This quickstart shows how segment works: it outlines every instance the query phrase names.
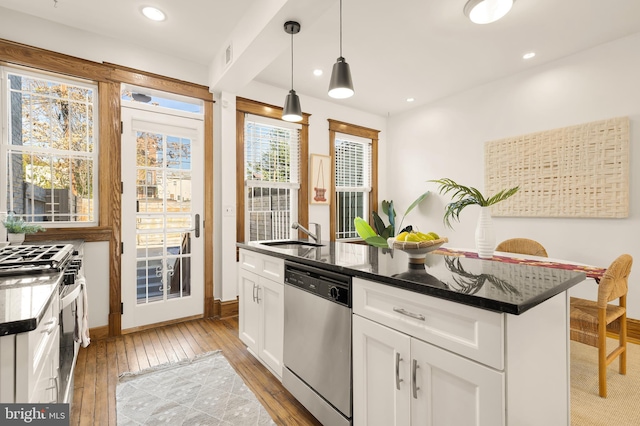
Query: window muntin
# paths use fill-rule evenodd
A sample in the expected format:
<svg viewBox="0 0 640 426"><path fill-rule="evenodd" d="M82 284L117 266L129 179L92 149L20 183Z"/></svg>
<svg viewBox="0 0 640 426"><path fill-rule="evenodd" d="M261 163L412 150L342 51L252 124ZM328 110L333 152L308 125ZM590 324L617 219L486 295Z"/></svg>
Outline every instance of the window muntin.
<svg viewBox="0 0 640 426"><path fill-rule="evenodd" d="M249 241L293 238L290 223L297 220L298 191L300 187L299 157L300 143L300 127L276 120L247 114L245 120L244 143L245 213L245 240Z"/></svg>
<svg viewBox="0 0 640 426"><path fill-rule="evenodd" d="M0 177L0 182L7 190L7 197L0 202L0 210L10 211L30 222L38 222L44 226L63 225L93 226L97 224L98 155L97 142L98 104L97 85L48 74L38 74L27 71L4 68L2 72L6 106L4 117L7 131L3 135L2 156L7 162L6 172Z"/></svg>
<svg viewBox="0 0 640 426"><path fill-rule="evenodd" d="M336 134L334 143L336 200L336 226L335 236L336 240L352 239L359 238L353 223L354 218L359 216L365 218L369 216L369 200L371 189L371 141L360 137L343 134Z"/></svg>

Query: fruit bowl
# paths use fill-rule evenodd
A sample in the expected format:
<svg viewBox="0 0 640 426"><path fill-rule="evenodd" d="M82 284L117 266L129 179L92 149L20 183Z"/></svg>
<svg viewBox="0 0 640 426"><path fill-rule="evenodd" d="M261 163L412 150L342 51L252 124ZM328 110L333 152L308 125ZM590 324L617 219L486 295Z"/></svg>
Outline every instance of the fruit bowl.
<svg viewBox="0 0 640 426"><path fill-rule="evenodd" d="M387 241L389 247L406 252L410 258L422 258L428 253L437 249L449 240L447 237L442 237L438 239L415 242L411 241L398 241L393 238L389 238Z"/></svg>

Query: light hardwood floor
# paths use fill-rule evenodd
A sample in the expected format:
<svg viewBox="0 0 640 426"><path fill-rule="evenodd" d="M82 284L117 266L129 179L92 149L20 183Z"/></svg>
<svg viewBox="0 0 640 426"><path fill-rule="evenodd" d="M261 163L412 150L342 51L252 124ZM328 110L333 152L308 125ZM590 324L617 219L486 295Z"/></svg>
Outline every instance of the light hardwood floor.
<svg viewBox="0 0 640 426"><path fill-rule="evenodd" d="M278 425L320 425L271 373L250 354L238 337L238 324L237 317L222 320L200 319L92 342L87 348L80 348L75 373L74 394L71 409L71 425L116 425L116 410L115 391L119 374L129 371L133 372L164 363L190 358L198 354L219 349L257 397Z"/></svg>

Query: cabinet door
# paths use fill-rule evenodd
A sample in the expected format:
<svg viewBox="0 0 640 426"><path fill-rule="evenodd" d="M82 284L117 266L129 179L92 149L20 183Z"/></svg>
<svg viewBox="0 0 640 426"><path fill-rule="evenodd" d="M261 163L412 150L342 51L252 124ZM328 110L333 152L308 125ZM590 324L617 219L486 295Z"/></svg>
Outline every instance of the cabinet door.
<svg viewBox="0 0 640 426"><path fill-rule="evenodd" d="M259 357L267 364L278 377L282 378L283 341L284 313L283 293L284 285L264 278L260 278L260 285L257 291L257 301L260 306L260 328Z"/></svg>
<svg viewBox="0 0 640 426"><path fill-rule="evenodd" d="M238 269L239 289L239 338L246 344L248 348L256 352L259 345L259 332L260 308L257 302L256 296L259 285L259 279L258 275L240 268Z"/></svg>
<svg viewBox="0 0 640 426"><path fill-rule="evenodd" d="M493 426L504 425L504 375L483 365L451 353L416 339L411 339L411 422L412 426L423 425L437 426L464 425Z"/></svg>
<svg viewBox="0 0 640 426"><path fill-rule="evenodd" d="M353 319L353 421L356 426L391 426L410 425L410 420L410 337L354 314Z"/></svg>

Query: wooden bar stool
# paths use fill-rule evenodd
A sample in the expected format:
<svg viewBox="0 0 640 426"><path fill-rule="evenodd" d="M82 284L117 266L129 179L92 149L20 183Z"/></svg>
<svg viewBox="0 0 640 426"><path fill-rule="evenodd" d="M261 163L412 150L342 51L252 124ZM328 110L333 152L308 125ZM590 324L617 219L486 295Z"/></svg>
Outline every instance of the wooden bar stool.
<svg viewBox="0 0 640 426"><path fill-rule="evenodd" d="M607 366L619 355L619 374L626 375L627 333L626 310L626 299L628 288L628 279L633 261L631 255L623 254L613 261L604 274L599 284L597 302L574 297L570 298L570 339L582 343L598 348L599 396L607 397L606 376ZM610 330L619 332L618 345L611 353L607 354L606 341L607 325L610 325ZM618 305L608 303L616 299L620 299Z"/></svg>

